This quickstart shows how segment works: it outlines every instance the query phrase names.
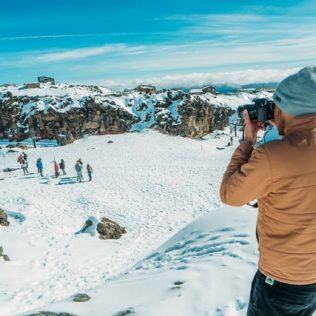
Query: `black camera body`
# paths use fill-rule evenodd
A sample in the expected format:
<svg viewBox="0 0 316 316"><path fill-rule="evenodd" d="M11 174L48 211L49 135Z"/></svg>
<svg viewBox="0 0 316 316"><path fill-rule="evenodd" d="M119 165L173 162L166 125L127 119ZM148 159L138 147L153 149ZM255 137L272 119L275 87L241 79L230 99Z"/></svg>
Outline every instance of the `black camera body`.
<svg viewBox="0 0 316 316"><path fill-rule="evenodd" d="M265 123L266 121L274 119L274 112L275 104L273 101L266 98L258 98L253 100L254 103L250 104L246 104L238 107L237 110L237 114L240 119L243 119L243 111L246 110L248 111L249 115L251 121L257 121L261 123Z"/></svg>

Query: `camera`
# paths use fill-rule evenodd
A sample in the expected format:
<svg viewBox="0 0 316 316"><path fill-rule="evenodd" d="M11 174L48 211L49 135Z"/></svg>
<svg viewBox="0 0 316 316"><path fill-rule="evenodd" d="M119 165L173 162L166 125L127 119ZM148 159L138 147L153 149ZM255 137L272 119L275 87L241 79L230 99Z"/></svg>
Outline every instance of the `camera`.
<svg viewBox="0 0 316 316"><path fill-rule="evenodd" d="M243 119L243 110L247 110L251 121L257 121L261 123L265 123L266 121L274 119L274 112L275 104L272 100L265 98L258 98L253 100L253 103L240 106L237 109L237 114L240 119Z"/></svg>

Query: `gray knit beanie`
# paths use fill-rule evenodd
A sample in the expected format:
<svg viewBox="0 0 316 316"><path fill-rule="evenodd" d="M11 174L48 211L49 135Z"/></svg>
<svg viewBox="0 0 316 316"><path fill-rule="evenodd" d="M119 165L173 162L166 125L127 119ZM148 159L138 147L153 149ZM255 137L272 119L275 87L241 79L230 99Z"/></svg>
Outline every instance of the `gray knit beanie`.
<svg viewBox="0 0 316 316"><path fill-rule="evenodd" d="M273 96L273 99L277 106L284 112L290 115L295 116L299 116L307 114L316 113L316 66L310 66L302 69L296 73L291 75L283 80L278 86Z"/></svg>

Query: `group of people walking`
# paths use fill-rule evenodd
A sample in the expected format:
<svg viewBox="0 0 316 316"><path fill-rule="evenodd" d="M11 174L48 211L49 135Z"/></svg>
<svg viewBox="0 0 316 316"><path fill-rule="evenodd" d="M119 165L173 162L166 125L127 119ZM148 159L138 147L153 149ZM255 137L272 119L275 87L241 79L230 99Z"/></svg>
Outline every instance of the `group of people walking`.
<svg viewBox="0 0 316 316"><path fill-rule="evenodd" d="M54 158L54 170L55 178L58 178L62 171L62 175L66 175L66 165L64 159L61 159L59 163ZM28 163L27 154L23 151L18 157L17 161L20 165L24 175L28 175L29 174L28 167ZM77 180L78 182L82 182L84 178L82 173L83 165L82 158L78 159L75 165L75 170L77 174ZM43 163L42 158L38 158L36 162L36 165L38 174L43 177ZM90 181L92 181L92 176L93 170L90 164L88 163L87 162L86 168L89 180Z"/></svg>

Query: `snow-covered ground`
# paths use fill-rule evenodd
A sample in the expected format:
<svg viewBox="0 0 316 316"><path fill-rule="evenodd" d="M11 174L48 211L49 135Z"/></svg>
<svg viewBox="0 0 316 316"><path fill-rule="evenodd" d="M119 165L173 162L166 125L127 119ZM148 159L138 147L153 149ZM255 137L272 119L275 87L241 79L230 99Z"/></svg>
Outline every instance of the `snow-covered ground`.
<svg viewBox="0 0 316 316"><path fill-rule="evenodd" d="M95 315L97 316L112 315L129 310L137 315L144 316L174 315L179 316L207 315L224 316L245 316L247 308L250 284L256 269L257 259L256 243L254 235L256 212L251 206L244 209L227 207L219 209L201 217L186 227L169 240L161 247L124 274L87 293L91 298L90 302L78 303L72 301L73 297L36 310L60 312L67 312L85 316Z"/></svg>
<svg viewBox="0 0 316 316"><path fill-rule="evenodd" d="M17 167L17 153L7 153L3 148L0 157L0 179L1 208L8 212L11 225L0 229L0 245L11 259L9 263L0 260L0 315L5 316L23 313L32 309L70 311L79 315L112 315L131 306L137 315L245 315L251 279L256 268L257 253L254 235L256 210L252 209L217 209L222 206L218 194L221 178L235 146L216 149L228 143L229 137L224 135L219 139L208 138L202 141L164 135L146 131L141 133L87 137L64 147L48 147L27 150L31 175L23 177L21 170L8 173L1 172L3 168ZM100 219L103 215L126 227L127 233L120 240L101 240L88 234L75 235L90 215ZM68 175L63 179L41 178L36 174L35 162L38 157L43 158L45 175L53 175L53 160L65 159ZM93 182L75 183L74 163L79 158L90 163L94 169ZM92 299L86 303L69 303L68 297L79 292L88 292ZM205 214L190 226L184 227ZM56 305L47 305L59 301Z"/></svg>

